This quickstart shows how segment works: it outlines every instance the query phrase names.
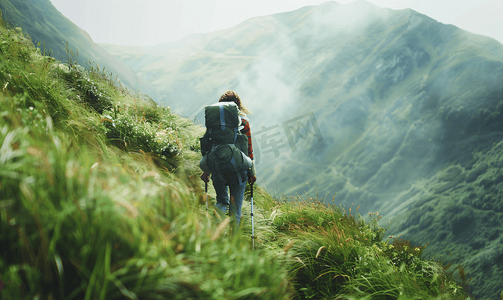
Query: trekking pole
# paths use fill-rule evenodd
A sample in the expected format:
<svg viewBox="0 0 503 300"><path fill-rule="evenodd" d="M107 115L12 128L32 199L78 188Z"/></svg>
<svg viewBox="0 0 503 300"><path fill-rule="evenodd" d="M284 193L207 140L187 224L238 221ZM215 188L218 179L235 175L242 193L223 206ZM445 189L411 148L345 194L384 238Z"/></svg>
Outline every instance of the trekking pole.
<svg viewBox="0 0 503 300"><path fill-rule="evenodd" d="M208 182L205 182L205 193L206 207L206 211L208 211Z"/></svg>
<svg viewBox="0 0 503 300"><path fill-rule="evenodd" d="M254 231L254 221L253 204L253 182L251 185L251 213L252 231L252 244L254 250L254 238L255 240Z"/></svg>

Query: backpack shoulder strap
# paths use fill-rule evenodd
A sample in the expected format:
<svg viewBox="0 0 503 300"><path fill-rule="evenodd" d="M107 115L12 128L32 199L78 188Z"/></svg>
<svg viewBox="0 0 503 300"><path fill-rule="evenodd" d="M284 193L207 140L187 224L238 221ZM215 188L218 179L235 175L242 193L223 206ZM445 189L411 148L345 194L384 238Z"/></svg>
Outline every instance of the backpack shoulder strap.
<svg viewBox="0 0 503 300"><path fill-rule="evenodd" d="M225 118L225 114L224 107L225 106L221 105L219 107L220 120L221 130L225 130L226 129Z"/></svg>

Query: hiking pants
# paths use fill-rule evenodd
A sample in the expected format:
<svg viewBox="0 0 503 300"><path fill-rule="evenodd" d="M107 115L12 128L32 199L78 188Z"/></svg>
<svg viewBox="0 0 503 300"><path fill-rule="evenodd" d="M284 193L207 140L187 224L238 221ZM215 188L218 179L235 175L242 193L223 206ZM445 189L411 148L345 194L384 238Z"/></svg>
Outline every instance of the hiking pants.
<svg viewBox="0 0 503 300"><path fill-rule="evenodd" d="M223 182L219 180L219 176L212 176L213 185L216 192L216 202L215 206L225 214L227 211L227 206L231 205L230 206L230 216L234 215L236 219L236 226L238 226L241 218L241 212L244 194L245 189L247 181L240 183L231 184L228 186ZM230 188L230 194L234 199L234 203L230 203L229 190Z"/></svg>

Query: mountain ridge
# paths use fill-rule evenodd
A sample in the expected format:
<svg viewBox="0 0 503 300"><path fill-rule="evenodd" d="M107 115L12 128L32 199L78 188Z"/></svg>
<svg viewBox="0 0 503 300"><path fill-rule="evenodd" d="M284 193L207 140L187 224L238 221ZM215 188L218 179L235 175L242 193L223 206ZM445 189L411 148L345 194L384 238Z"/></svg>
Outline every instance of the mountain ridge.
<svg viewBox="0 0 503 300"><path fill-rule="evenodd" d="M94 68L87 71L74 62L62 63L40 53L18 28L9 28L0 17L0 77L3 87L0 93L0 141L2 145L0 153L0 297L10 299L188 299L289 299L364 298L379 296L397 298L402 295L411 297L457 299L467 297L467 280L460 276L461 282L439 262L421 259L424 248L405 240L383 241L384 228L379 227L379 216L364 217L314 199L276 200L255 185L255 211L252 202L244 201L240 228L236 228L229 217L220 218L212 204L216 194L213 189L203 192L200 179L198 138L205 130L163 107L115 84L107 73Z"/></svg>
<svg viewBox="0 0 503 300"><path fill-rule="evenodd" d="M123 85L134 90L140 90L144 93L148 93L152 97L156 98L156 92L140 79L132 72L128 66L117 60L92 40L91 36L84 30L73 23L54 7L49 0L37 0L29 4L25 1L11 0L2 0L0 3L0 9L2 12L2 16L7 22L20 27L31 37L32 41L36 46L40 47L42 52L50 53L56 60L60 60L64 62L68 59L78 61L80 65L87 69L89 68L88 61L96 64L117 76Z"/></svg>
<svg viewBox="0 0 503 300"><path fill-rule="evenodd" d="M502 272L501 249L494 247L502 230L501 197L503 192L500 155L502 99L502 45L492 39L467 33L454 26L442 24L412 10L379 9L365 1L350 5L328 4L318 7L307 7L291 12L250 19L235 27L213 33L190 36L177 42L134 50L155 49L153 53L131 53L131 48L107 45L103 46L157 90L159 104L169 104L176 112L202 120L202 108L216 100L225 89L235 89L254 114L251 118L260 184L277 193L319 195L346 208L361 202L361 211L380 212L390 224L390 231L420 244L430 243L425 255L446 257L449 262L468 264L476 279L473 283L477 295L495 295L501 288L495 280ZM38 10L39 15L54 14L50 11ZM464 235L477 237L472 240L462 239Z"/></svg>
<svg viewBox="0 0 503 300"><path fill-rule="evenodd" d="M446 25L410 9L400 10L382 9L361 0L348 6L330 2L317 7L307 7L291 12L250 19L233 28L209 34L194 36L176 43L160 45L153 52L152 63L143 65L137 62L148 62L148 47L140 60L123 48L108 45L105 49L128 65L138 67L138 74L148 74L148 81L167 98L178 99L169 105L177 112L201 120L204 105L214 102L225 89L235 89L254 114L250 116L260 184L268 187L268 191L276 195L315 194L346 207L363 202L362 208L369 212L380 211L392 225L392 232L397 235L406 232L411 240L422 243L438 241L438 247L430 246L424 254L445 254L445 244L434 234L429 242L417 227L416 216L406 220L407 211L422 208L429 212L432 202L422 201L432 195L455 208L460 199L456 191L474 188L478 181L467 182L461 177L455 181L445 183L438 179L450 167L460 165L461 174L469 173L479 163L473 153L490 149L502 136L503 89L500 84L503 79L503 46L494 39L469 33L451 25ZM475 284L479 293L489 293L483 283L486 279L478 278ZM455 210L446 208L438 214L455 219ZM471 261L471 254L457 255L453 262ZM464 247L453 234L447 241L458 247ZM464 215L473 207L462 203L459 214ZM474 265L473 272L490 272L481 265ZM485 192L497 198L502 187ZM433 225L423 222L424 231L429 233ZM446 230L454 230L450 223L442 223ZM501 266L497 263L491 272L498 273ZM477 249L476 243L469 243L468 248ZM401 215L387 215L396 211ZM490 293L497 293L493 286Z"/></svg>

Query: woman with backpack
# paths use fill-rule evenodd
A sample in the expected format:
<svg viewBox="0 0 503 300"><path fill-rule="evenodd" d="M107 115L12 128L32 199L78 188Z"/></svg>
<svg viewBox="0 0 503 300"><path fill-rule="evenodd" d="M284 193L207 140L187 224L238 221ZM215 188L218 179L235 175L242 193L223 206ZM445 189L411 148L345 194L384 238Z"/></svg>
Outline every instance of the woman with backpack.
<svg viewBox="0 0 503 300"><path fill-rule="evenodd" d="M205 154L210 156L221 143L216 142L218 139L219 129L229 128L237 124L236 135L232 140L236 143L236 138L239 133L241 140L247 140L247 148L246 145L240 147L243 153L247 156L243 159L251 162L251 166L249 165L242 171L234 173L224 172L220 172L218 167L206 167L206 162L202 163L201 168L205 171L201 174L201 178L205 183L209 182L210 173L216 193L216 207L225 214L229 205L230 214L235 216L236 220L236 227L238 226L241 218L241 211L246 183L249 182L252 186L256 179L255 169L253 161L253 153L252 140L249 120L246 114L250 112L242 104L240 97L235 91L229 90L224 93L220 98L218 104L214 105L218 107L220 113L215 109L218 115L212 116L208 111L208 105L205 114L207 130L205 135L210 141L211 146L209 146L208 151L203 151L203 157L202 162L206 160ZM227 120L228 113L224 118L224 106L234 106L234 103L237 107L237 122L232 125L224 124ZM208 125L217 118L218 127ZM211 158L208 158L208 165L210 165Z"/></svg>

